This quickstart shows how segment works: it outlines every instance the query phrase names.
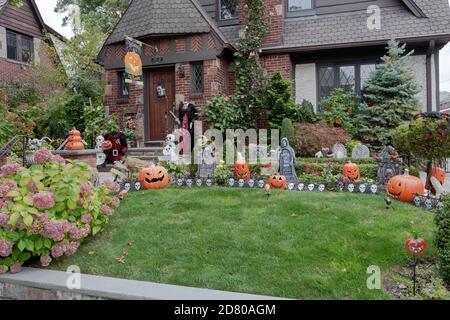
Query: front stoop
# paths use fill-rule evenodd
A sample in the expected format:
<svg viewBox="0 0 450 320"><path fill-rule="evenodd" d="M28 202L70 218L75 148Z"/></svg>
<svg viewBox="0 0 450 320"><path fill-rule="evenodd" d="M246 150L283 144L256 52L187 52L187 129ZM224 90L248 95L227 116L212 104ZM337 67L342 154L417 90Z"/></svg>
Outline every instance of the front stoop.
<svg viewBox="0 0 450 320"><path fill-rule="evenodd" d="M16 274L8 274L0 275L0 300L106 300L110 299L119 300L235 300L284 300L279 298L214 290L194 288L180 286L159 284L155 283L88 275L80 275L80 289L69 290L66 284L70 276L73 279L74 274L58 271L29 268L24 268L23 272Z"/></svg>

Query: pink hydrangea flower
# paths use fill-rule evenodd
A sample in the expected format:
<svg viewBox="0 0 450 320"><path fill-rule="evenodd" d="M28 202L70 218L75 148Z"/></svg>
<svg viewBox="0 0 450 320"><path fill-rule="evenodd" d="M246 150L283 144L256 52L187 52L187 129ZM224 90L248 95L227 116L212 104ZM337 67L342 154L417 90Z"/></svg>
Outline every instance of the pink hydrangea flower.
<svg viewBox="0 0 450 320"><path fill-rule="evenodd" d="M5 180L1 186L0 184L0 209L4 208L10 203L11 199L11 198L6 195L11 191L18 191L17 183L15 181L11 180Z"/></svg>
<svg viewBox="0 0 450 320"><path fill-rule="evenodd" d="M21 166L17 164L9 164L2 166L0 169L0 178L2 178L12 176L16 174L21 168Z"/></svg>
<svg viewBox="0 0 450 320"><path fill-rule="evenodd" d="M81 222L87 224L91 222L92 222L93 218L91 214L84 214L81 218Z"/></svg>
<svg viewBox="0 0 450 320"><path fill-rule="evenodd" d="M55 155L57 156L53 156L51 159L51 161L57 162L58 163L65 164L67 163L65 159L59 155Z"/></svg>
<svg viewBox="0 0 450 320"><path fill-rule="evenodd" d="M105 215L109 217L112 215L111 208L107 205L105 204L102 209L102 211L104 214Z"/></svg>
<svg viewBox="0 0 450 320"><path fill-rule="evenodd" d="M4 274L8 272L8 267L3 265L0 265L0 274Z"/></svg>
<svg viewBox="0 0 450 320"><path fill-rule="evenodd" d="M271 10L270 12L269 10L269 15L270 17L274 17L275 16L275 12Z"/></svg>
<svg viewBox="0 0 450 320"><path fill-rule="evenodd" d="M114 193L116 193L120 191L120 186L119 184L108 179L106 179L103 183L103 184L109 192Z"/></svg>
<svg viewBox="0 0 450 320"><path fill-rule="evenodd" d="M0 228L2 228L8 231L12 229L12 227L9 223L10 218L9 214L5 213L0 213Z"/></svg>
<svg viewBox="0 0 450 320"><path fill-rule="evenodd" d="M31 179L27 185L27 190L32 193L36 192L36 190L37 192L36 187L33 181Z"/></svg>
<svg viewBox="0 0 450 320"><path fill-rule="evenodd" d="M93 194L93 190L90 184L88 183L83 184L80 188L80 194L83 196L87 195L91 195Z"/></svg>
<svg viewBox="0 0 450 320"><path fill-rule="evenodd" d="M69 246L68 246L66 251L65 254L67 256L71 256L76 253L79 247L79 244L76 242L71 242Z"/></svg>
<svg viewBox="0 0 450 320"><path fill-rule="evenodd" d="M57 258L62 257L65 253L65 246L60 244L53 246L53 247L51 251L51 255L55 258Z"/></svg>
<svg viewBox="0 0 450 320"><path fill-rule="evenodd" d="M255 51L251 51L253 52L250 52L249 57L252 58L256 56L256 52Z"/></svg>
<svg viewBox="0 0 450 320"><path fill-rule="evenodd" d="M17 263L13 264L10 268L10 272L14 274L15 273L20 273L22 270L22 265L20 263Z"/></svg>
<svg viewBox="0 0 450 320"><path fill-rule="evenodd" d="M0 257L4 257L5 258L11 255L14 246L14 242L6 240L0 240Z"/></svg>
<svg viewBox="0 0 450 320"><path fill-rule="evenodd" d="M114 208L118 208L120 206L121 202L119 198L118 197L114 197L111 202L111 206Z"/></svg>
<svg viewBox="0 0 450 320"><path fill-rule="evenodd" d="M42 256L40 259L40 260L42 267L48 267L50 264L52 260L50 256Z"/></svg>
<svg viewBox="0 0 450 320"><path fill-rule="evenodd" d="M52 208L55 206L55 196L53 192L42 192L33 196L33 200L34 204L35 207L40 210L44 210Z"/></svg>
<svg viewBox="0 0 450 320"><path fill-rule="evenodd" d="M41 234L43 237L48 238L54 241L62 241L65 237L66 233L69 233L72 228L72 225L66 220L60 220L58 221L47 221L43 222L43 231Z"/></svg>
<svg viewBox="0 0 450 320"><path fill-rule="evenodd" d="M78 198L77 205L78 207L82 207L83 206L85 202L84 199L80 198L79 200Z"/></svg>
<svg viewBox="0 0 450 320"><path fill-rule="evenodd" d="M52 161L54 157L52 153L46 148L42 148L40 149L34 153L34 159L37 164L43 164L49 161Z"/></svg>

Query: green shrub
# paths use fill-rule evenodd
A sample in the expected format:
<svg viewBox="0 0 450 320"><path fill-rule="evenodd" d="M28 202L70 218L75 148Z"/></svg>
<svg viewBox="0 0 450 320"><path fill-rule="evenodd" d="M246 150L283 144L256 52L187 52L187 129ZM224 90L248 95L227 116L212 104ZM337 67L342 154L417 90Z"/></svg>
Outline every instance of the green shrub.
<svg viewBox="0 0 450 320"><path fill-rule="evenodd" d="M243 116L242 111L237 101L237 97L235 95L231 96L225 96L221 95L216 97L209 101L205 108L205 114L209 119L211 123L211 127L220 130L224 133L226 129L237 129L240 127L240 123Z"/></svg>
<svg viewBox="0 0 450 320"><path fill-rule="evenodd" d="M32 84L15 82L14 83L10 83L4 86L5 92L6 90L7 102L11 109L15 109L23 104L34 106L38 105L42 100L42 95L38 88Z"/></svg>
<svg viewBox="0 0 450 320"><path fill-rule="evenodd" d="M306 100L302 100L304 101L299 105L298 116L298 122L301 123L315 123L319 120L318 119L317 115L315 114L314 107L312 103Z"/></svg>
<svg viewBox="0 0 450 320"><path fill-rule="evenodd" d="M325 163L323 162L320 163L312 161L311 162L301 161L297 161L296 171L300 175L317 172L322 174L326 171L335 176L342 174L343 168L345 162L334 162L333 159L326 159L330 162ZM368 163L366 164L358 164L361 174L361 178L372 180L376 180L377 176L378 164ZM308 168L312 168L310 170L308 173ZM352 159L352 163L355 159Z"/></svg>
<svg viewBox="0 0 450 320"><path fill-rule="evenodd" d="M437 231L435 235L435 244L437 248L438 264L440 274L444 281L449 285L450 283L450 197L448 194L444 201L444 207L436 212L435 218L435 222L437 226Z"/></svg>
<svg viewBox="0 0 450 320"><path fill-rule="evenodd" d="M358 98L354 92L349 91L339 88L334 91L327 99L323 101L321 107L323 111L322 115L322 119L326 121L331 126L343 128L353 136L357 136L359 125L359 118Z"/></svg>
<svg viewBox="0 0 450 320"><path fill-rule="evenodd" d="M51 260L74 254L84 239L91 235L95 235L100 232L109 219L114 209L120 205L120 200L109 196L110 191L117 192L117 185L112 183L108 185L109 189L103 187L95 188L90 181L92 171L88 165L78 162L72 162L66 163L62 158L53 156L47 149L41 149L34 154L36 164L28 168L23 168L18 165L8 165L0 168L0 273L5 272L9 269L13 272L20 272L21 265L32 258L41 258L42 265L46 267Z"/></svg>
<svg viewBox="0 0 450 320"><path fill-rule="evenodd" d="M281 139L286 138L288 139L289 143L292 148L296 149L296 147L295 130L291 120L286 118L286 119L283 120L280 134L281 136L280 137Z"/></svg>

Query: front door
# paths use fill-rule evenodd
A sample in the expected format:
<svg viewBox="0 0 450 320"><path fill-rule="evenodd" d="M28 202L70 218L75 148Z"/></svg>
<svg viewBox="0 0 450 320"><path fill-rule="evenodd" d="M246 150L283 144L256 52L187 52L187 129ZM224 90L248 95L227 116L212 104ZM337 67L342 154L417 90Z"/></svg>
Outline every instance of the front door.
<svg viewBox="0 0 450 320"><path fill-rule="evenodd" d="M172 120L168 112L174 110L175 96L175 75L173 67L166 69L150 70L148 74L149 91L148 95L149 99L149 133L150 141L163 141L166 137L169 124L168 121Z"/></svg>

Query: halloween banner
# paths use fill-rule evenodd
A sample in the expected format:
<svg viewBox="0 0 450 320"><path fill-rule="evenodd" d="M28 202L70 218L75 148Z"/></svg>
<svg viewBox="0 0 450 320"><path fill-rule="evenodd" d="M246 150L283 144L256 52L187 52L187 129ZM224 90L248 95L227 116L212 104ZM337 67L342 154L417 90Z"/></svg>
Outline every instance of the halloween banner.
<svg viewBox="0 0 450 320"><path fill-rule="evenodd" d="M135 85L139 87L143 87L143 73L141 56L142 54L142 49L143 43L132 38L127 36L126 39L126 44L127 52L124 59L125 71L126 79L125 77L125 82L129 84Z"/></svg>

